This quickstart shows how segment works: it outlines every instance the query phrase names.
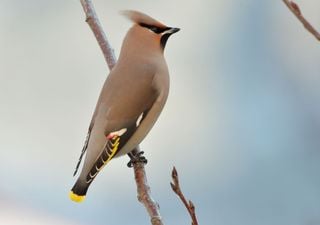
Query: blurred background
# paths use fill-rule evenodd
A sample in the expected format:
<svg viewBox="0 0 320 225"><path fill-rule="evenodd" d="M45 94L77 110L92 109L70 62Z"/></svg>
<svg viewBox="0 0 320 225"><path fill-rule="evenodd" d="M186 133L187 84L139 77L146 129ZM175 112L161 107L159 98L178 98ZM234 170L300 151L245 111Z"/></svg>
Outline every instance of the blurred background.
<svg viewBox="0 0 320 225"><path fill-rule="evenodd" d="M227 0L152 1L104 0L94 0L95 6L109 39L118 56L123 38L131 23L120 15L119 11L125 9L135 9L143 11L169 25L182 28L180 32L172 36L168 42L165 52L171 75L171 90L167 105L153 130L141 145L149 162L146 168L153 195L160 205L165 224L191 224L186 211L169 186L171 169L175 165L179 171L182 187L187 197L195 203L199 224L234 225L320 225L320 219L320 71L320 43L307 32L281 1ZM0 224L19 225L23 224L108 225L128 224L133 225L149 224L149 219L144 209L136 199L136 189L132 170L126 167L127 157L115 159L101 172L89 190L86 201L79 205L69 200L68 193L75 180L72 175L83 145L89 123L102 85L108 73L108 68L90 29L84 21L85 17L79 1L75 0L40 1L0 0L0 210ZM318 25L320 21L319 0L298 1L304 14L313 24Z"/></svg>

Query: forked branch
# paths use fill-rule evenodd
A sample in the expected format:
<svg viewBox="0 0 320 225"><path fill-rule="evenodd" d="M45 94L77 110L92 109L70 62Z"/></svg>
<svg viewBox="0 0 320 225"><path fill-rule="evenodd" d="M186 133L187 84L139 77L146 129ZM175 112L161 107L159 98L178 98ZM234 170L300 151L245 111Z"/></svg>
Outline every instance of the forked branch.
<svg viewBox="0 0 320 225"><path fill-rule="evenodd" d="M302 23L306 30L308 30L316 39L320 41L320 34L311 24L303 15L301 12L300 7L294 2L290 0L283 0L283 1L287 6L292 13L296 16L298 20Z"/></svg>

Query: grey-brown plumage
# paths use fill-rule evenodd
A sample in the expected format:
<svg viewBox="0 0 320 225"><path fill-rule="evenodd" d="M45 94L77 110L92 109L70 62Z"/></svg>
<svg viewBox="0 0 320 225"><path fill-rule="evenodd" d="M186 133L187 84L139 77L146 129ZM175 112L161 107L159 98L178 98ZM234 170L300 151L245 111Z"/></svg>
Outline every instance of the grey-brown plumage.
<svg viewBox="0 0 320 225"><path fill-rule="evenodd" d="M178 28L171 28L142 13L135 11L125 11L124 14L134 22L134 24L124 39L118 62L110 73L104 84L89 128L88 136L80 157L75 173L76 174L78 168L82 157L86 151L84 163L81 173L70 194L71 199L78 202L83 200L89 186L103 166L108 163L111 159L128 153L134 149L145 137L153 126L161 112L167 99L169 88L169 75L167 65L163 55L163 51L168 37L179 30Z"/></svg>

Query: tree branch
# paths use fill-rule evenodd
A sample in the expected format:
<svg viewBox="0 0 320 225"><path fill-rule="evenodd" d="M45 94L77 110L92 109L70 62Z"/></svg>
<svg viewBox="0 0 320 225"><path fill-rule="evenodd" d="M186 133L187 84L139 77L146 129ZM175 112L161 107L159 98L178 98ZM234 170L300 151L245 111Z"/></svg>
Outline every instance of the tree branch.
<svg viewBox="0 0 320 225"><path fill-rule="evenodd" d="M195 207L192 201L191 200L187 201L180 187L178 174L176 168L174 167L172 171L172 178L173 182L170 183L173 191L176 193L183 203L188 211L191 217L192 221L192 225L198 225L198 224L195 211Z"/></svg>
<svg viewBox="0 0 320 225"><path fill-rule="evenodd" d="M288 0L283 0L283 1L294 15L296 16L298 20L302 23L306 30L308 30L316 39L320 41L320 34L305 18L301 12L300 8L299 7L295 2Z"/></svg>
<svg viewBox="0 0 320 225"><path fill-rule="evenodd" d="M151 194L150 188L148 184L143 162L135 162L134 164L133 162L134 174L137 187L138 199L145 207L151 219L151 224L154 225L163 225L161 218L159 209L159 205L152 199ZM139 149L139 147L138 147L132 151L133 155L138 155Z"/></svg>
<svg viewBox="0 0 320 225"><path fill-rule="evenodd" d="M133 164L135 179L137 187L138 200L143 204L147 211L151 219L152 225L163 225L161 218L159 209L159 205L151 198L150 188L147 182L146 174L144 166L144 163L138 162ZM99 45L110 70L113 68L116 63L116 58L113 50L104 32L94 8L93 4L91 0L80 0L83 8L86 15L86 21L94 34ZM139 146L133 150L134 155L140 152Z"/></svg>
<svg viewBox="0 0 320 225"><path fill-rule="evenodd" d="M90 27L95 36L98 43L102 51L109 68L111 70L116 63L116 58L114 54L114 51L111 46L104 32L94 8L93 4L91 0L80 0L81 3L83 8L86 15L86 21Z"/></svg>

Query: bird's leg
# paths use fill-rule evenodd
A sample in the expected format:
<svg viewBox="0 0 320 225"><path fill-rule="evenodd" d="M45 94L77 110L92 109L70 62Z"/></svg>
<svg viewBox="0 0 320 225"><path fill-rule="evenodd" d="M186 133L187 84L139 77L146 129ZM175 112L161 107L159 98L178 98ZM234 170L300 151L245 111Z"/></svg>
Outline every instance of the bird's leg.
<svg viewBox="0 0 320 225"><path fill-rule="evenodd" d="M131 168L132 168L134 164L139 163L147 164L147 159L143 156L144 152L142 151L136 152L138 151L133 151L129 153L128 154L129 158L130 156L130 160L127 164L128 167Z"/></svg>

